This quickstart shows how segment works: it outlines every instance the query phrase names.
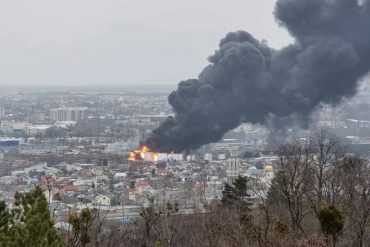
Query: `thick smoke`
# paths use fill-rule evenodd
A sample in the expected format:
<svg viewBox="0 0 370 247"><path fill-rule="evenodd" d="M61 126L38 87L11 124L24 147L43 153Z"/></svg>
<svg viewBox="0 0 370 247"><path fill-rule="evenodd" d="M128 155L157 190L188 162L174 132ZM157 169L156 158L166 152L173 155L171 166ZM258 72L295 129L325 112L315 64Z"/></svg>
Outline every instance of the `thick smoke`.
<svg viewBox="0 0 370 247"><path fill-rule="evenodd" d="M230 33L220 41L219 48L209 59L210 65L203 70L198 78L180 82L177 89L168 96L176 116L167 118L154 132L146 142L156 151L175 151L194 150L205 144L218 141L228 131L245 122L283 128L294 122L306 126L313 111L323 103L336 105L344 98L354 96L358 82L370 69L370 0L278 0L275 9L275 15L279 23L288 30L295 39L295 43L280 50L274 50L244 31Z"/></svg>

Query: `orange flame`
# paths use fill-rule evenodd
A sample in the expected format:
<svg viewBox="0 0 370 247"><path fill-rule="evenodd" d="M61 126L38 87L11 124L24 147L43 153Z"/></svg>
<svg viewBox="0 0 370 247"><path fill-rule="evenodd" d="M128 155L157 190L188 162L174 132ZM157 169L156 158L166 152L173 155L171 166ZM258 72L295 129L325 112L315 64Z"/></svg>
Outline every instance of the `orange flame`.
<svg viewBox="0 0 370 247"><path fill-rule="evenodd" d="M146 160L148 157L147 158L145 154L147 153L151 153L149 160L150 161L155 162L158 160L158 156L157 153L155 153L151 152L150 148L146 146L143 146L129 153L128 158L128 160L133 161L142 160Z"/></svg>
<svg viewBox="0 0 370 247"><path fill-rule="evenodd" d="M154 153L153 154L153 160L154 162L158 161L158 154Z"/></svg>

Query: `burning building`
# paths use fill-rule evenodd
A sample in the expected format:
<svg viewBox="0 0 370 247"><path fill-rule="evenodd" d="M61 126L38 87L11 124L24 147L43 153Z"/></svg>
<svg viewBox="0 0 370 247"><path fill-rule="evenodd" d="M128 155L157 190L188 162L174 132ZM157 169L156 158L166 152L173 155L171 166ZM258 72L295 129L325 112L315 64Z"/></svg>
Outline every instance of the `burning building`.
<svg viewBox="0 0 370 247"><path fill-rule="evenodd" d="M141 146L140 148L133 150L135 151L130 152L128 156L128 160L134 161L139 160L145 160L146 155L150 152L150 151L149 147L145 146ZM154 162L154 159L153 160Z"/></svg>
<svg viewBox="0 0 370 247"><path fill-rule="evenodd" d="M129 153L128 158L128 160L133 161L140 161L155 162L153 163L160 161L179 161L183 160L183 154L173 153L174 152L168 153L162 153L152 152L150 148L147 146L141 146L141 147Z"/></svg>

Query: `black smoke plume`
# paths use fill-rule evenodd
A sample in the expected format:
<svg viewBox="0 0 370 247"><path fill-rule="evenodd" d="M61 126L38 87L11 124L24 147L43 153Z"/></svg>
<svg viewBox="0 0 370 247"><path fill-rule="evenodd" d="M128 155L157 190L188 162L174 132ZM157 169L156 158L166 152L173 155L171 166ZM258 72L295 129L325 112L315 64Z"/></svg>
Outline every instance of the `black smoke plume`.
<svg viewBox="0 0 370 247"><path fill-rule="evenodd" d="M242 123L260 124L280 129L285 127L293 122L305 127L309 121L311 113L322 104L337 104L344 98L354 96L359 81L370 70L370 0L278 0L275 7L275 15L279 23L288 30L295 39L295 43L280 50L274 50L265 43L257 40L249 33L242 31L229 33L219 44L219 48L209 59L210 65L201 72L198 79L193 79L180 82L176 91L172 92L168 99L176 115L167 119L155 130L146 142L155 150L164 152L175 151L194 150L205 144L218 141L228 131L235 128Z"/></svg>

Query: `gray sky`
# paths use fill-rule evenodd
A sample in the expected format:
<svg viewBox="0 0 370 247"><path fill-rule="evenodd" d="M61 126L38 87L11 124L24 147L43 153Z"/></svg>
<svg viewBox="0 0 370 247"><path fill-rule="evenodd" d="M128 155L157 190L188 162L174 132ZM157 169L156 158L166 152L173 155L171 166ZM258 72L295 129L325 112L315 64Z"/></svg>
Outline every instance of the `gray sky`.
<svg viewBox="0 0 370 247"><path fill-rule="evenodd" d="M278 48L290 42L289 34L275 23L272 13L275 0L101 0L0 0L2 4L0 10L0 85L92 85L135 83L156 83L177 84L180 80L197 77L198 74L207 63L207 57L215 50L220 39L229 31L246 30L259 39L266 39L271 46Z"/></svg>

